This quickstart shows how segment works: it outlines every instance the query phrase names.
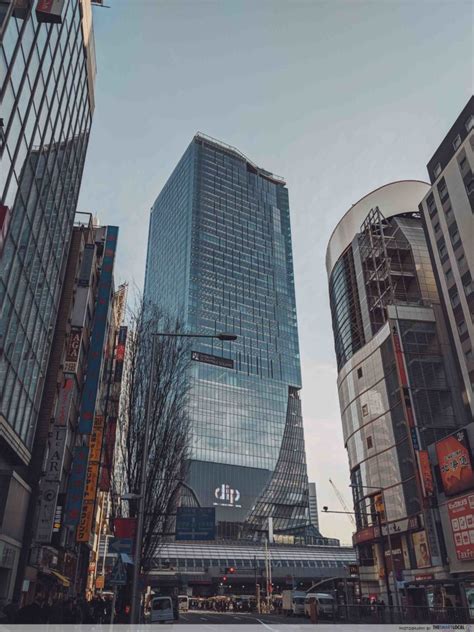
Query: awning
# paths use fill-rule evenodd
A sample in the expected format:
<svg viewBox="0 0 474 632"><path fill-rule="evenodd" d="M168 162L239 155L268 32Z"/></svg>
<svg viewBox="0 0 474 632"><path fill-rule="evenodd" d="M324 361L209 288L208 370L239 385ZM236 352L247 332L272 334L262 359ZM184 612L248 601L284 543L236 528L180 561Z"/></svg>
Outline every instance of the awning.
<svg viewBox="0 0 474 632"><path fill-rule="evenodd" d="M69 587L71 583L69 579L60 573L52 569L50 569L50 573L65 587Z"/></svg>

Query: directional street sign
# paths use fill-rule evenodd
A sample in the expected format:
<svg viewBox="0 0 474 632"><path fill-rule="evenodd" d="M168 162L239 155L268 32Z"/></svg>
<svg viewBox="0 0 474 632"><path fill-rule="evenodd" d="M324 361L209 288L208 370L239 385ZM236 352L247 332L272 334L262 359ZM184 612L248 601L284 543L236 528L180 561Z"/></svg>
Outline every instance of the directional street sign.
<svg viewBox="0 0 474 632"><path fill-rule="evenodd" d="M127 575L126 571L125 566L120 555L119 555L114 566L111 574L109 578L109 583L113 585L125 585L127 582Z"/></svg>
<svg viewBox="0 0 474 632"><path fill-rule="evenodd" d="M132 555L133 545L134 543L132 538L110 538L109 543L109 553L124 553L128 555Z"/></svg>

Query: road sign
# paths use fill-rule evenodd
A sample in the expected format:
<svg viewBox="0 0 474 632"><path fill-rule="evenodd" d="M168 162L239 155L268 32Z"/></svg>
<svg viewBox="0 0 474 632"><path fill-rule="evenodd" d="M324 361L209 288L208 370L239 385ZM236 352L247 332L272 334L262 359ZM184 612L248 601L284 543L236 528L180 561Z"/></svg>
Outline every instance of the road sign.
<svg viewBox="0 0 474 632"><path fill-rule="evenodd" d="M215 507L208 508L194 507L178 507L176 521L176 540L215 540Z"/></svg>
<svg viewBox="0 0 474 632"><path fill-rule="evenodd" d="M109 553L124 553L128 555L132 555L133 545L134 543L132 538L119 538L113 537L115 538L110 538L109 543Z"/></svg>
<svg viewBox="0 0 474 632"><path fill-rule="evenodd" d="M109 583L113 585L125 585L127 582L127 575L126 571L125 566L120 555L119 555L114 566L111 574L109 578Z"/></svg>

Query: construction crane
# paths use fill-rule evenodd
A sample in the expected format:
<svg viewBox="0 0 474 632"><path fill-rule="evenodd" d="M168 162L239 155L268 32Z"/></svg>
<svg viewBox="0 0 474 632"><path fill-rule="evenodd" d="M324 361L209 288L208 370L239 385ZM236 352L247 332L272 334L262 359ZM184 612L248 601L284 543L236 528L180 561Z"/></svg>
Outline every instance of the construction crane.
<svg viewBox="0 0 474 632"><path fill-rule="evenodd" d="M347 512L346 514L352 525L355 527L356 525L355 519L353 514L348 507L338 489L331 479L329 477L329 481L341 505L345 512Z"/></svg>

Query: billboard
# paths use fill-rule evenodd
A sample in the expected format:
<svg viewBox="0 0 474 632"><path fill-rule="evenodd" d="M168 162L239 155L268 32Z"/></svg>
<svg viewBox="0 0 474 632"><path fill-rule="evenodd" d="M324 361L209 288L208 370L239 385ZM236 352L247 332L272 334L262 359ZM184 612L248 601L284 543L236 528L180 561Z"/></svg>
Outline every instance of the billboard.
<svg viewBox="0 0 474 632"><path fill-rule="evenodd" d="M114 454L117 419L109 416L105 431L105 437L102 461L102 467L100 477L99 487L100 491L110 491L111 474L113 463Z"/></svg>
<svg viewBox="0 0 474 632"><path fill-rule="evenodd" d="M417 566L417 568L426 568L431 566L431 561L428 544L426 533L423 529L422 531L414 532L412 534L412 539L415 555Z"/></svg>
<svg viewBox="0 0 474 632"><path fill-rule="evenodd" d="M202 507L215 507L217 521L243 522L254 505L257 498L263 489L271 474L270 470L200 461L190 461L188 472L187 482L195 492Z"/></svg>
<svg viewBox="0 0 474 632"><path fill-rule="evenodd" d="M101 270L98 287L97 301L87 363L87 373L82 395L78 431L82 434L91 434L92 426L94 416L102 362L107 323L107 319L112 288L112 278L118 233L118 227L108 226Z"/></svg>
<svg viewBox="0 0 474 632"><path fill-rule="evenodd" d="M472 463L470 447L466 430L462 428L455 433L441 440L436 443L436 450L444 492L448 497L470 489L474 488L474 473Z"/></svg>
<svg viewBox="0 0 474 632"><path fill-rule="evenodd" d="M465 561L474 559L474 494L468 494L447 502L449 520L451 525L452 536L457 557L458 560Z"/></svg>

